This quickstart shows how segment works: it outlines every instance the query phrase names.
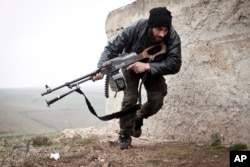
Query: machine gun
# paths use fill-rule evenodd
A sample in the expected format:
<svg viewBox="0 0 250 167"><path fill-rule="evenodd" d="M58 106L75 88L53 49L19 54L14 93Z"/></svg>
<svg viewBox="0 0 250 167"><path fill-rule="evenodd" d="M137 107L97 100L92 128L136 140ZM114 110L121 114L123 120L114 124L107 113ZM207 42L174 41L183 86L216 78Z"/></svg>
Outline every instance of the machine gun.
<svg viewBox="0 0 250 167"><path fill-rule="evenodd" d="M107 61L99 68L92 72L88 74L68 82L52 89L47 85L45 85L46 91L40 94L43 96L51 93L64 87L67 87L71 90L50 100L46 100L47 105L49 106L57 101L74 92L76 92L82 94L85 98L87 104L89 108L89 110L93 110L93 108L85 95L81 90L79 85L87 81L92 80L93 76L94 76L98 73L102 73L104 76L106 73L105 94L105 95L108 99L108 83L113 83L111 84L110 85L112 90L117 92L126 89L126 83L123 77L122 73L119 72L120 69L136 62L140 60L146 59L153 60L155 59L155 57L161 54L166 53L166 45L164 44L157 44L147 48L142 52L138 54L134 52L127 54L122 54L122 55ZM156 53L151 55L153 49L157 49L155 48L159 48L159 51ZM98 117L97 114L92 112L92 113Z"/></svg>

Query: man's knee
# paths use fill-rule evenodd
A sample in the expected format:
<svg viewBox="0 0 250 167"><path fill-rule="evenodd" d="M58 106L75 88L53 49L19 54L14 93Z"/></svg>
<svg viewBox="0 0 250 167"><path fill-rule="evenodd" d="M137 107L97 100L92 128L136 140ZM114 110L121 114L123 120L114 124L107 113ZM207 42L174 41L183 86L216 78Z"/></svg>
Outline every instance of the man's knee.
<svg viewBox="0 0 250 167"><path fill-rule="evenodd" d="M148 93L148 99L146 103L144 103L140 111L137 112L137 117L140 118L146 118L157 113L162 107L163 105L164 97L162 93L160 92L153 92L155 93L150 93L150 96Z"/></svg>
<svg viewBox="0 0 250 167"><path fill-rule="evenodd" d="M165 98L161 97L157 97L159 98L153 98L149 99L147 103L148 103L148 110L152 113L150 114L154 114L156 113L162 108L163 104L163 99Z"/></svg>
<svg viewBox="0 0 250 167"><path fill-rule="evenodd" d="M149 92L147 96L147 100L149 103L156 104L163 104L164 96L165 98L166 93L158 92Z"/></svg>

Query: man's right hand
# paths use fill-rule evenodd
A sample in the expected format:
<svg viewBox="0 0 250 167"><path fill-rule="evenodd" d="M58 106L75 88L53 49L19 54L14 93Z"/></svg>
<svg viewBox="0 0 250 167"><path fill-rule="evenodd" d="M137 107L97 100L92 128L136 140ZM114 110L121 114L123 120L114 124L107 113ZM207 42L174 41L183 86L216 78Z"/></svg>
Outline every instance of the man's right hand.
<svg viewBox="0 0 250 167"><path fill-rule="evenodd" d="M92 81L101 80L102 79L104 75L100 72L96 74L96 75L92 77Z"/></svg>

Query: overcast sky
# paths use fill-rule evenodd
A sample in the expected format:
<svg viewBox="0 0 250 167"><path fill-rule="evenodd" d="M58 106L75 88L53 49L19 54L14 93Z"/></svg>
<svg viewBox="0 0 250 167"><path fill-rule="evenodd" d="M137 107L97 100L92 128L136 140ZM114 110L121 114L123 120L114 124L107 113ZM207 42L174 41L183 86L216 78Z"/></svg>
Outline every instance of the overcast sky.
<svg viewBox="0 0 250 167"><path fill-rule="evenodd" d="M131 3L136 0L0 0L0 88L25 87L43 87L44 84L55 85L61 84L89 73L96 69L96 65L102 51L107 41L105 30L105 21L107 16L110 11Z"/></svg>

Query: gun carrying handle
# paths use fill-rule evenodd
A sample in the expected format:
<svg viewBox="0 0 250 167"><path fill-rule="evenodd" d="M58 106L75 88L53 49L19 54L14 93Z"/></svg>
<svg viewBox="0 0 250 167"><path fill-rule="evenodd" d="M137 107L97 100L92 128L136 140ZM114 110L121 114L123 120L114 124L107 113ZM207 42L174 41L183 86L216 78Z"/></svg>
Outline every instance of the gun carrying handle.
<svg viewBox="0 0 250 167"><path fill-rule="evenodd" d="M141 54L140 52L140 56L143 58L151 58L149 59L154 60L156 56L160 55L161 54L166 53L167 49L166 45L162 43L161 44L157 44L149 47L145 49ZM162 49L158 52L152 55L149 54L149 51L154 48L158 46L162 47L160 48Z"/></svg>

